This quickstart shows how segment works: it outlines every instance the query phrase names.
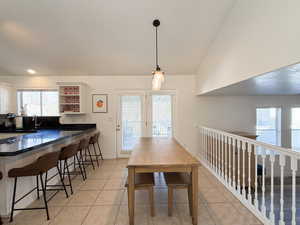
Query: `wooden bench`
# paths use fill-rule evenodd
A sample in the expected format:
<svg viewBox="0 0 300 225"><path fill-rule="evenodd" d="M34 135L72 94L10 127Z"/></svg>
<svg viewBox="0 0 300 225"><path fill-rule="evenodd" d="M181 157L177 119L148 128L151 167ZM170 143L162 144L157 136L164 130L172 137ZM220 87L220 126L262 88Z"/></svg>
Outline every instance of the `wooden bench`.
<svg viewBox="0 0 300 225"><path fill-rule="evenodd" d="M149 194L150 209L150 213L152 217L155 215L154 202L154 190L153 190L155 183L154 178L154 174L152 173L137 173L135 176L135 189L138 190L148 190ZM128 192L128 178L125 185L125 186L127 189Z"/></svg>
<svg viewBox="0 0 300 225"><path fill-rule="evenodd" d="M171 216L172 216L173 208L173 190L176 189L185 189L185 187L188 191L188 193L189 205L190 215L192 215L192 207L191 200L192 202L191 182L191 178L189 174L187 173L169 172L171 173L164 173L164 177L167 185L168 187L168 215Z"/></svg>

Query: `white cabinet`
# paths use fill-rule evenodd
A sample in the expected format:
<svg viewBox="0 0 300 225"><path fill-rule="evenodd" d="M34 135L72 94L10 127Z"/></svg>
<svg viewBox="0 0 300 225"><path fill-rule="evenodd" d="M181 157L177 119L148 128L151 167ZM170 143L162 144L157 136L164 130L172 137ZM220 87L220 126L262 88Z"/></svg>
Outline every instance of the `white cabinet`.
<svg viewBox="0 0 300 225"><path fill-rule="evenodd" d="M86 86L84 83L68 82L58 82L57 84L59 88L59 110L61 114L66 114L64 115L73 114L82 114L86 113Z"/></svg>

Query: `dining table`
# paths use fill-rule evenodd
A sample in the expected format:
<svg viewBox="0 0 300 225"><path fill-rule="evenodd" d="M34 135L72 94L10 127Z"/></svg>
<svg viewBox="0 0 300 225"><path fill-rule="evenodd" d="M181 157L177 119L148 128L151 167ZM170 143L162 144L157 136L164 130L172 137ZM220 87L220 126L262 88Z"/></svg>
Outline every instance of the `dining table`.
<svg viewBox="0 0 300 225"><path fill-rule="evenodd" d="M198 225L198 169L200 162L190 153L183 147L178 142L175 138L163 137L142 137L138 138L133 148L127 165L128 171L128 202L129 224L134 225L135 201L135 174L138 173L170 172L182 172L190 174L191 180L192 197L190 200L192 221L193 225Z"/></svg>

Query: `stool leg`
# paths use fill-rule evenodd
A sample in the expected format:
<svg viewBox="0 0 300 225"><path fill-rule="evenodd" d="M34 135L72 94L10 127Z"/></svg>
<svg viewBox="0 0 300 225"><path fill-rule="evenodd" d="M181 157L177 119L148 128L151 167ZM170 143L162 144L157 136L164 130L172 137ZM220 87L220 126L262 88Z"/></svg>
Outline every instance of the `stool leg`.
<svg viewBox="0 0 300 225"><path fill-rule="evenodd" d="M191 185L188 185L188 190L187 188L188 192L188 196L189 204L189 208L190 216L192 216L192 199L193 201L192 194L192 189Z"/></svg>
<svg viewBox="0 0 300 225"><path fill-rule="evenodd" d="M36 181L37 195L37 199L40 199L39 192L39 178L40 177L36 176Z"/></svg>
<svg viewBox="0 0 300 225"><path fill-rule="evenodd" d="M80 164L81 162L83 170L84 171L85 179L87 179L87 175L85 167L84 160L82 153L82 150L80 150L80 162L81 160Z"/></svg>
<svg viewBox="0 0 300 225"><path fill-rule="evenodd" d="M95 168L92 157L90 150L90 149L88 146L87 150L89 154L89 157L93 168L95 171Z"/></svg>
<svg viewBox="0 0 300 225"><path fill-rule="evenodd" d="M93 144L94 153L95 155L98 168L99 168L99 164L98 155L96 151L95 145L93 142L92 146Z"/></svg>
<svg viewBox="0 0 300 225"><path fill-rule="evenodd" d="M99 142L97 140L97 143L100 155L100 156L103 161L103 157L102 153Z"/></svg>
<svg viewBox="0 0 300 225"><path fill-rule="evenodd" d="M76 172L76 159L74 154L73 160L74 164L73 165L73 171Z"/></svg>
<svg viewBox="0 0 300 225"><path fill-rule="evenodd" d="M155 216L154 201L154 193L153 186L151 187L149 187L149 196L150 208L151 216L153 217Z"/></svg>
<svg viewBox="0 0 300 225"><path fill-rule="evenodd" d="M47 220L48 220L50 219L49 214L47 201L46 196L46 192L43 181L42 174L40 174L40 180L42 188L44 202L47 215Z"/></svg>
<svg viewBox="0 0 300 225"><path fill-rule="evenodd" d="M67 198L69 197L68 194L66 187L64 183L60 168L59 167L57 163L57 168L60 179L62 184Z"/></svg>
<svg viewBox="0 0 300 225"><path fill-rule="evenodd" d="M77 160L79 168L80 172L82 176L83 180L85 180L85 176L81 166L81 164L77 154L76 153L75 158L76 160L74 161L74 165L76 161Z"/></svg>
<svg viewBox="0 0 300 225"><path fill-rule="evenodd" d="M45 175L45 189L47 189L47 184L48 174L48 170Z"/></svg>
<svg viewBox="0 0 300 225"><path fill-rule="evenodd" d="M68 163L67 162L67 158L65 161L65 166L67 167L65 167L67 171L67 174L69 182L71 193L72 194L73 194L73 190L71 180L69 169Z"/></svg>
<svg viewBox="0 0 300 225"><path fill-rule="evenodd" d="M173 204L173 188L170 186L168 186L168 216L172 216Z"/></svg>
<svg viewBox="0 0 300 225"><path fill-rule="evenodd" d="M14 221L13 220L14 209L15 201L16 193L17 181L17 177L15 177L14 182L13 196L12 201L11 213L10 218L10 222Z"/></svg>

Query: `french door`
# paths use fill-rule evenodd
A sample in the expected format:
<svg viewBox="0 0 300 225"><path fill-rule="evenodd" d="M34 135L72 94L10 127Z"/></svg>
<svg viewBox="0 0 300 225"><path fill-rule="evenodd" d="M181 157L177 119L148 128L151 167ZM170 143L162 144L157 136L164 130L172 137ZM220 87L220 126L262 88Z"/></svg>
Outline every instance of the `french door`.
<svg viewBox="0 0 300 225"><path fill-rule="evenodd" d="M130 154L137 141L141 137L172 137L174 127L173 124L175 95L173 93L157 92L152 92L140 91L142 92L120 93L118 96L118 105L117 134L117 141L118 157L128 157Z"/></svg>

